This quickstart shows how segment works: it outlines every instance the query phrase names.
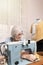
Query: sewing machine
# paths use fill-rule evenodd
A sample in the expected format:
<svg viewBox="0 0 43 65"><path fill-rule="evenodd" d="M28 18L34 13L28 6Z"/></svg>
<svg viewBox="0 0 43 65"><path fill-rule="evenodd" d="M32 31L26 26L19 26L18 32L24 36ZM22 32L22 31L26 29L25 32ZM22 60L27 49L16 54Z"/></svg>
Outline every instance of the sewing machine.
<svg viewBox="0 0 43 65"><path fill-rule="evenodd" d="M20 53L22 50L31 48L31 49L33 53L36 52L37 48L36 50L36 42L35 41L31 41L27 40L29 41L24 41L14 42L10 42L5 45L7 45L6 49L7 49L8 61L8 65L25 65L31 63L32 63L32 62L25 60L21 59L20 54Z"/></svg>

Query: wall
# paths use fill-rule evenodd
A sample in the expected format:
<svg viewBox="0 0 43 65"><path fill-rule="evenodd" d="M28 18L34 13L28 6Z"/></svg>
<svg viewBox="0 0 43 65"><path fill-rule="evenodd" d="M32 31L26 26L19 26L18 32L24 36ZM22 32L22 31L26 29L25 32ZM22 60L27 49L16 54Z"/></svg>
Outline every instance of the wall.
<svg viewBox="0 0 43 65"><path fill-rule="evenodd" d="M38 18L43 19L43 0L22 0L22 17L21 21L22 19L22 24L25 29L26 35L26 39L31 39L30 28L30 27L32 23L32 21L33 23L35 19ZM24 25L25 23L25 27Z"/></svg>
<svg viewBox="0 0 43 65"><path fill-rule="evenodd" d="M0 0L0 24L3 24L8 25L8 29L7 30L8 32L6 33L6 37L10 35L10 32L9 35L7 35L9 31L10 30L10 26L13 25L17 24L15 25L21 25L23 28L25 34L24 34L26 39L31 39L30 28L30 27L32 23L36 18L40 18L43 19L43 0ZM2 35L5 36L5 34ZM2 36L1 40L3 38ZM2 27L1 29L3 30ZM1 32L0 34L2 34ZM5 39L5 38L4 37L4 39Z"/></svg>

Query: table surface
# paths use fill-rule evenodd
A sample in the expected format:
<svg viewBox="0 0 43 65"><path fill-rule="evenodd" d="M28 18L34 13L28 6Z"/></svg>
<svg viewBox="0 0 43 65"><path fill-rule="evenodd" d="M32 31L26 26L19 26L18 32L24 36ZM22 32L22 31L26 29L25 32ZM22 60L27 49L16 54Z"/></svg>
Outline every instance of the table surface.
<svg viewBox="0 0 43 65"><path fill-rule="evenodd" d="M34 62L30 64L26 64L29 65L43 65L43 52L38 52L40 59L40 61Z"/></svg>

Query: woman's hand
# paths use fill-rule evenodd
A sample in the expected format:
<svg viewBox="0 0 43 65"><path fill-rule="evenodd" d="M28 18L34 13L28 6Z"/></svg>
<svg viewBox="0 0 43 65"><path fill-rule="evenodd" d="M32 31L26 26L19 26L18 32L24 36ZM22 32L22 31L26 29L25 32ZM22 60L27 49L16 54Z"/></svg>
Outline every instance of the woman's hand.
<svg viewBox="0 0 43 65"><path fill-rule="evenodd" d="M33 54L25 53L27 52L23 51L21 53L21 58L26 59L32 61L36 60L37 57Z"/></svg>

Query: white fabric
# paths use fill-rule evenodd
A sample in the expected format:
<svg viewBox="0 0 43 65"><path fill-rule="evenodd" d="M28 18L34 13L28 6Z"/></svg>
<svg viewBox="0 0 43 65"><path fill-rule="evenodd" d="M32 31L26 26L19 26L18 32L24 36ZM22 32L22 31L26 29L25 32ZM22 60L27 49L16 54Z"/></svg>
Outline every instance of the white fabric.
<svg viewBox="0 0 43 65"><path fill-rule="evenodd" d="M36 34L36 26L37 25L33 24L32 31L32 35Z"/></svg>

